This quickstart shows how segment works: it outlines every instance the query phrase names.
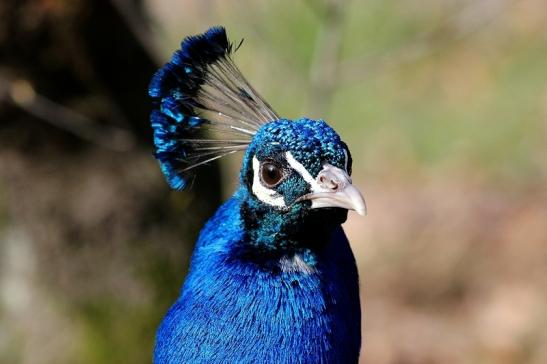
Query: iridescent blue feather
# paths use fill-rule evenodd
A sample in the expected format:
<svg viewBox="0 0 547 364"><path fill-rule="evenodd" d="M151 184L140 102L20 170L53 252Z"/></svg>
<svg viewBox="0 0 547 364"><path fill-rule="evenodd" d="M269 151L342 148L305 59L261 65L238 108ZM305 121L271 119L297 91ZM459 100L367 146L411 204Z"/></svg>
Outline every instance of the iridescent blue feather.
<svg viewBox="0 0 547 364"><path fill-rule="evenodd" d="M182 189L187 185L192 168L237 151L245 151L238 190L205 225L196 244L187 276L179 297L164 318L157 332L154 356L155 364L188 363L358 363L360 347L360 307L357 268L349 243L340 225L347 219L347 209L335 204L313 207L313 202L306 199L322 181L323 172L336 170L349 184L344 187L338 179L329 192L323 189L315 195L343 192L351 183L351 153L339 135L324 121L305 118L294 120L279 118L243 77L231 59L234 49L223 28L216 27L201 35L186 38L168 63L157 72L151 83L149 92L155 104L151 116L157 158L168 181L173 188ZM275 183L268 182L268 165L277 167L283 177ZM281 204L270 203L274 198L282 200Z"/></svg>
<svg viewBox="0 0 547 364"><path fill-rule="evenodd" d="M153 110L151 114L151 121L156 149L156 157L159 161L163 172L172 188L177 189L184 189L189 178L189 171L193 168L232 153L246 149L252 137L263 124L279 118L271 108L248 83L231 59L233 45L229 42L224 27L213 27L203 34L185 38L180 49L173 54L171 61L163 66L153 77L149 89L149 94L153 100Z"/></svg>

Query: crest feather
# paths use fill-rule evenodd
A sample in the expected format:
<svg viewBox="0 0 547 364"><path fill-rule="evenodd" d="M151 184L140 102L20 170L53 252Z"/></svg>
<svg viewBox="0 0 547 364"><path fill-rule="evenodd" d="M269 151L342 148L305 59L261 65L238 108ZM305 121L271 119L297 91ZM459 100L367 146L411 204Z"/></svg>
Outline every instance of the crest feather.
<svg viewBox="0 0 547 364"><path fill-rule="evenodd" d="M175 51L170 62L157 71L150 83L149 94L153 101L153 110L151 114L151 121L156 149L156 156L169 183L174 189L183 189L187 184L190 172L193 168L232 153L245 150L256 132L264 123L280 119L269 105L246 80L232 60L233 44L229 42L224 27L214 27L202 34L185 38L179 50Z"/></svg>

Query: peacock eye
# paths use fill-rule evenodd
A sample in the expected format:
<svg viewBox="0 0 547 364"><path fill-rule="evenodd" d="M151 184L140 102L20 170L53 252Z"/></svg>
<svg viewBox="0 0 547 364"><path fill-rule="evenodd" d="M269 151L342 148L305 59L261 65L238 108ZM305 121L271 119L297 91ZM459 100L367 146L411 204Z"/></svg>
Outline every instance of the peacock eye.
<svg viewBox="0 0 547 364"><path fill-rule="evenodd" d="M261 166L260 176L262 181L265 186L271 188L278 184L283 178L284 174L282 168L271 162L264 162Z"/></svg>

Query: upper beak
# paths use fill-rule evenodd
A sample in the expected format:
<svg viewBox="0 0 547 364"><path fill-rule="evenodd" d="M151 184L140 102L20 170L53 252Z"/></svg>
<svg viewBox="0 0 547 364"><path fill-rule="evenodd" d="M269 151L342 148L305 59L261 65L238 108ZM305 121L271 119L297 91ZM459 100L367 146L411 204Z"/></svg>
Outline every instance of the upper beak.
<svg viewBox="0 0 547 364"><path fill-rule="evenodd" d="M365 201L361 193L356 187L352 185L350 177L345 170L333 166L329 164L325 164L322 171L318 175L312 187L312 192L303 196L298 200L311 200L312 203L311 208L333 207L337 207L355 211L361 215L367 215L367 209Z"/></svg>

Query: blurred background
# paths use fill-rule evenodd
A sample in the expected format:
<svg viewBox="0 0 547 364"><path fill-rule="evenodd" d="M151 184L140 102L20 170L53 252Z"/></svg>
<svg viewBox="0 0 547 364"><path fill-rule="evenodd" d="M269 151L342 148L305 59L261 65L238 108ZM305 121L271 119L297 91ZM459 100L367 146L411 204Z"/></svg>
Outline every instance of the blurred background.
<svg viewBox="0 0 547 364"><path fill-rule="evenodd" d="M370 214L364 219L351 212L345 227L355 252L361 276L363 311L363 349L360 362L379 364L442 363L547 364L547 2L543 0L442 0L290 1L56 0L1 0L0 5L0 363L150 363L156 326L179 291L198 230L218 205L236 189L239 157L201 168L193 188L183 193L169 191L153 158L148 113L147 84L153 72L170 58L183 36L199 33L214 25L225 25L233 41L246 40L234 58L245 75L281 115L291 118L305 116L329 120L349 145L354 158L354 182L364 191Z"/></svg>

